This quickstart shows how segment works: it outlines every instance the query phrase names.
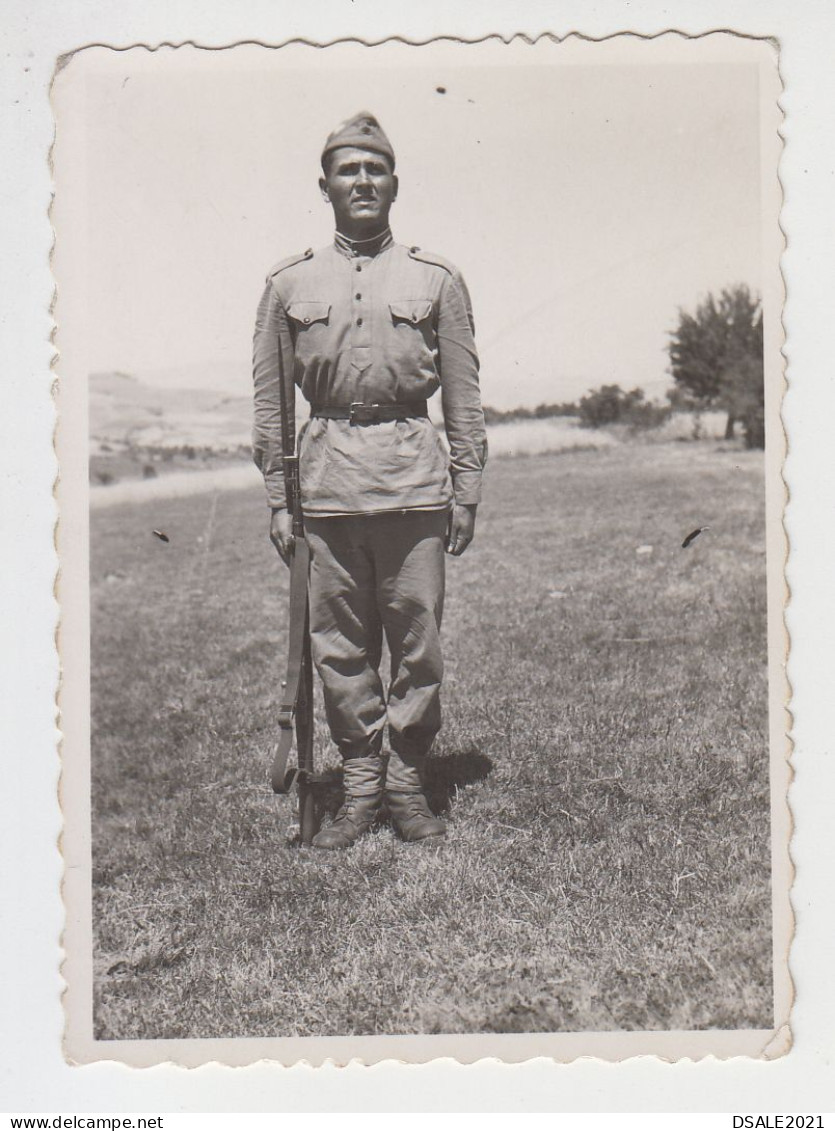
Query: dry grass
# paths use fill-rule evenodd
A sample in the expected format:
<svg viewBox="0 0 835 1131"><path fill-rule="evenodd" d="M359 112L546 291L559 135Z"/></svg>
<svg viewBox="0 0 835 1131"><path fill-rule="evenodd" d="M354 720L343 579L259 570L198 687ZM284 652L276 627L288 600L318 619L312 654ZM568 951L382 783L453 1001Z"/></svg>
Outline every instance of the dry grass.
<svg viewBox="0 0 835 1131"><path fill-rule="evenodd" d="M449 568L444 729L433 760L432 801L448 812L452 835L436 849L402 845L385 825L347 854L319 854L296 846L289 803L271 796L267 776L284 648L286 577L266 539L266 511L259 491L234 491L110 508L92 515L95 1026L100 1039L377 1033L760 1027L771 1024L770 926L762 458L705 445L670 444L493 461L475 546ZM684 534L707 523L712 529L683 551ZM332 760L320 728L320 761ZM170 534L168 546L152 536L153 527Z"/></svg>

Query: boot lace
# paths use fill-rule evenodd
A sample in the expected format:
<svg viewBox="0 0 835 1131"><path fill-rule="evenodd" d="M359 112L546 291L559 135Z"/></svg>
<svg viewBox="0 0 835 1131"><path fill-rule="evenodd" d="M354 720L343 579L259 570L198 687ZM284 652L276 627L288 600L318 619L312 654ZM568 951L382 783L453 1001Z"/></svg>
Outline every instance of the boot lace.
<svg viewBox="0 0 835 1131"><path fill-rule="evenodd" d="M333 820L331 827L336 827L342 824L350 823L355 828L359 828L362 824L366 824L370 823L370 814L356 814L357 809L362 809L362 800L358 798L348 797L344 801Z"/></svg>
<svg viewBox="0 0 835 1131"><path fill-rule="evenodd" d="M409 795L406 805L407 810L410 816L427 816L431 815L428 810L428 806L424 798L421 794Z"/></svg>

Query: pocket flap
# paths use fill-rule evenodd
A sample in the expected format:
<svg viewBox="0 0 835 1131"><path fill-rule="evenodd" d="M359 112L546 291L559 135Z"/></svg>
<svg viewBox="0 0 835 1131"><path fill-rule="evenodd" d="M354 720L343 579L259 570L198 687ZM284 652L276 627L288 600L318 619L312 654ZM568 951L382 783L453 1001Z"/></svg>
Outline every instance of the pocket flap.
<svg viewBox="0 0 835 1131"><path fill-rule="evenodd" d="M303 325L307 325L317 322L328 322L330 303L311 301L295 301L288 306L287 312L290 318Z"/></svg>
<svg viewBox="0 0 835 1131"><path fill-rule="evenodd" d="M407 321L413 324L417 324L429 318L432 312L432 300L420 299L406 299L389 303L392 316L395 320Z"/></svg>

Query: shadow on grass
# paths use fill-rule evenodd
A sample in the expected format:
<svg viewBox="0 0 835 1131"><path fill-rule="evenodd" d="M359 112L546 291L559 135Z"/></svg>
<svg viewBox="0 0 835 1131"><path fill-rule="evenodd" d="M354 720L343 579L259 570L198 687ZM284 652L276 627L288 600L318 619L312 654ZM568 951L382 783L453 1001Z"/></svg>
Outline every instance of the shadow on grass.
<svg viewBox="0 0 835 1131"><path fill-rule="evenodd" d="M493 761L473 746L464 749L429 758L426 769L425 792L430 806L435 813L448 813L460 789L486 779L493 769ZM342 803L344 795L342 769L329 771L328 780L317 785L317 803L323 818L335 816ZM384 816L387 820L387 814L384 809Z"/></svg>
<svg viewBox="0 0 835 1131"><path fill-rule="evenodd" d="M437 813L444 813L448 812L460 789L486 779L493 769L493 761L474 745L462 750L430 758L427 764L425 787L426 795L431 808Z"/></svg>

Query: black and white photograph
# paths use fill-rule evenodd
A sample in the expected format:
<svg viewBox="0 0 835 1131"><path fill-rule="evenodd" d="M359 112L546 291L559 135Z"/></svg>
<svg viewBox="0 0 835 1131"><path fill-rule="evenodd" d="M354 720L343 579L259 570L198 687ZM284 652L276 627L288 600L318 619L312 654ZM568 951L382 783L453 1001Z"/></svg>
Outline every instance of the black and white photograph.
<svg viewBox="0 0 835 1131"><path fill-rule="evenodd" d="M783 505L780 80L774 43L726 34L456 42L111 49L95 45L66 57L54 81L54 192L61 628L67 1055L76 1062L227 1064L502 1058L782 1056L791 1045L788 764Z"/></svg>

